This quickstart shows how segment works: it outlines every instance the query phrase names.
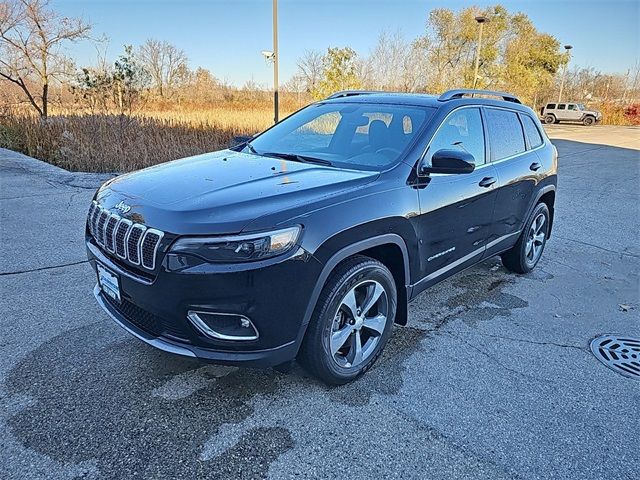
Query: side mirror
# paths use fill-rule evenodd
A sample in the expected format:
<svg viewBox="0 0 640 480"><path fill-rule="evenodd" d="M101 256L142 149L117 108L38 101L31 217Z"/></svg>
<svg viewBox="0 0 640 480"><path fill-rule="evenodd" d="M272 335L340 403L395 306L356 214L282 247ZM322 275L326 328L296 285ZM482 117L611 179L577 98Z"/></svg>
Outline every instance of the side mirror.
<svg viewBox="0 0 640 480"><path fill-rule="evenodd" d="M470 153L459 150L443 149L438 151L431 157L431 165L427 165L424 158L420 164L419 175L425 175L431 173L454 174L462 174L474 172L475 167L475 159Z"/></svg>

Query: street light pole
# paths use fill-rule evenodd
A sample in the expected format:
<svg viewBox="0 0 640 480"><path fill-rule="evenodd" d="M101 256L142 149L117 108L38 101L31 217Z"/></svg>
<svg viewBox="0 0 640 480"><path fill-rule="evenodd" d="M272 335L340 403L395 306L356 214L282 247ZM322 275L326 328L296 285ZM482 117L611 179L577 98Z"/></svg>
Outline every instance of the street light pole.
<svg viewBox="0 0 640 480"><path fill-rule="evenodd" d="M476 16L475 19L479 24L479 28L478 43L476 51L473 84L472 88L475 89L477 84L479 66L480 54L482 43L483 27L484 23L488 21L487 17L481 16Z"/></svg>
<svg viewBox="0 0 640 480"><path fill-rule="evenodd" d="M561 82L558 99L558 103L562 102L561 101L562 96L563 92L565 79L568 67L568 65L570 58L570 50L573 48L572 45L564 45L564 47L567 53L568 57L567 61L564 67L563 73L561 78Z"/></svg>
<svg viewBox="0 0 640 480"><path fill-rule="evenodd" d="M273 47L274 69L274 123L279 122L279 89L278 66L279 61L278 42L278 25L277 0L273 0Z"/></svg>

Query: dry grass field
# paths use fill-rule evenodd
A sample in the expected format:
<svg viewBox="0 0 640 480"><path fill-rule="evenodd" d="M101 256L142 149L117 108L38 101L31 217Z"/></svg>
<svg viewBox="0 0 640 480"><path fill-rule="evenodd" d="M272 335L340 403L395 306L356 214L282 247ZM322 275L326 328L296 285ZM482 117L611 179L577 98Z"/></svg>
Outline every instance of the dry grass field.
<svg viewBox="0 0 640 480"><path fill-rule="evenodd" d="M54 108L50 117L45 120L26 112L6 112L0 116L0 147L6 147L46 161L72 171L107 172L127 172L175 159L221 149L228 147L234 136L254 134L263 130L272 124L273 114L272 105L268 100L225 103L209 106L166 104L146 104L145 108L128 115L120 115L116 113L92 113L74 108ZM606 123L621 124L629 123L621 108L605 106L601 107ZM281 118L298 109L301 105L296 98L287 98L281 106Z"/></svg>
<svg viewBox="0 0 640 480"><path fill-rule="evenodd" d="M132 115L75 113L57 112L44 121L33 115L11 113L0 118L0 146L9 148L73 171L110 172L126 172L174 159L225 148L229 145L234 136L255 134L272 124L273 112L270 105L259 105L249 109L228 108L153 110L145 110ZM283 116L291 112L284 110Z"/></svg>

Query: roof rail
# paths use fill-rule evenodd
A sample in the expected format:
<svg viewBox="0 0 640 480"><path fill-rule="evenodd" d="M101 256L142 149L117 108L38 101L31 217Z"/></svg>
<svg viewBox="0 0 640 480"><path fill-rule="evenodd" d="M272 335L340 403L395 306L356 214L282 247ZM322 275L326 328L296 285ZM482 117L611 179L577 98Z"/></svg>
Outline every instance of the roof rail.
<svg viewBox="0 0 640 480"><path fill-rule="evenodd" d="M444 92L438 99L438 101L445 101L462 98L465 95L475 95L475 94L492 96L501 97L505 101L521 104L522 102L514 95L508 93L496 91L486 90L464 89L455 89Z"/></svg>
<svg viewBox="0 0 640 480"><path fill-rule="evenodd" d="M374 94L380 93L384 93L386 92L377 91L355 90L347 90L343 91L339 91L327 97L327 99L343 98L348 97L354 96Z"/></svg>

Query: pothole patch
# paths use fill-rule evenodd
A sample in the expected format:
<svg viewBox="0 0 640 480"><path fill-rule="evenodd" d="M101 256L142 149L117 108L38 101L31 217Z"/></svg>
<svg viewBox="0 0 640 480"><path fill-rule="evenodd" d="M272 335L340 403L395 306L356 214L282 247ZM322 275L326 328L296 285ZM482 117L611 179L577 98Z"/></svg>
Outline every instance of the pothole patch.
<svg viewBox="0 0 640 480"><path fill-rule="evenodd" d="M625 336L608 334L593 339L590 346L592 352L601 363L620 374L633 379L640 380L640 339Z"/></svg>

